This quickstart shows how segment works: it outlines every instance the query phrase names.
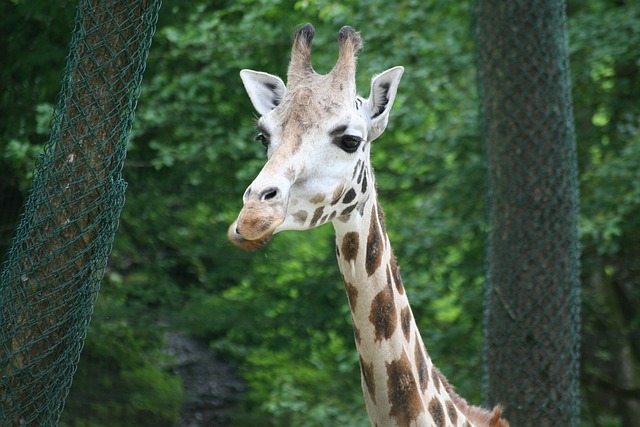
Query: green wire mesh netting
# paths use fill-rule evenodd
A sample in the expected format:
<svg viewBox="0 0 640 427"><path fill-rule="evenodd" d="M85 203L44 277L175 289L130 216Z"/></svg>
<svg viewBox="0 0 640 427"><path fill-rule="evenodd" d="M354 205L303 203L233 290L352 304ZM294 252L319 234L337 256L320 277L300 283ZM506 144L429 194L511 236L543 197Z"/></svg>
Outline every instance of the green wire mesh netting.
<svg viewBox="0 0 640 427"><path fill-rule="evenodd" d="M523 0L507 1L476 0L474 11L479 80L487 161L489 224L485 324L485 398L488 404L501 403L506 409L507 418L513 426L576 426L579 421L579 327L580 321L578 221L579 202L576 153L565 22L565 2L552 0L538 1Z"/></svg>
<svg viewBox="0 0 640 427"><path fill-rule="evenodd" d="M52 121L50 138L38 163L32 186L1 276L0 299L1 330L0 335L0 426L57 425L78 361L123 204L126 184L120 176L143 74L160 7L160 1L118 0L80 0L62 86Z"/></svg>

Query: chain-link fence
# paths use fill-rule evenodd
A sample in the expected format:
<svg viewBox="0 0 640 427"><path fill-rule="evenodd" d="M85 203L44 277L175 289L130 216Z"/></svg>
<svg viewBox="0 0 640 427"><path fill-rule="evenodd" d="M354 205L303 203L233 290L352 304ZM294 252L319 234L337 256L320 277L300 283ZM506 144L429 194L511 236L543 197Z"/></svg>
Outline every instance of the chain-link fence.
<svg viewBox="0 0 640 427"><path fill-rule="evenodd" d="M126 185L121 176L127 140L132 124L143 73L160 6L160 0L80 0L62 87L52 122L50 139L38 163L33 183L15 237L3 268L0 291L1 328L0 333L0 426L57 424L76 368L123 204Z"/></svg>
<svg viewBox="0 0 640 427"><path fill-rule="evenodd" d="M564 2L552 0L532 1L527 0L499 1L477 0L475 4L475 31L487 161L489 224L485 323L486 351L485 398L489 404L502 403L506 408L506 416L513 426L576 426L579 418L579 257L577 226L579 208L576 155L568 61Z"/></svg>

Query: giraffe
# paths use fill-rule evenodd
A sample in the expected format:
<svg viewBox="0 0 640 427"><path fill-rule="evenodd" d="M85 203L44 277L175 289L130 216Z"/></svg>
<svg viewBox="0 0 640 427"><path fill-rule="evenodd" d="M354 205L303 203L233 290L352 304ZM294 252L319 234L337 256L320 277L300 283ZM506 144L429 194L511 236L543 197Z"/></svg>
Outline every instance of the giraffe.
<svg viewBox="0 0 640 427"><path fill-rule="evenodd" d="M311 46L315 30L308 24L295 30L286 86L279 77L251 70L241 70L240 75L253 106L261 116L257 123L258 135L256 139L265 146L268 161L243 195L243 207L234 223L229 227L228 236L232 243L245 250L255 250L268 243L273 234L285 230L306 230L328 222L333 224L336 236L336 255L348 298L361 370L361 383L368 415L373 426L484 426L507 427L500 405L489 411L470 405L456 393L428 356L411 310L396 261L386 232L383 213L378 203L370 153L371 144L385 129L403 71L403 67L395 67L373 77L369 99L357 96L355 78L357 55L362 46L361 35L349 27L343 27L338 34L339 56L333 70L324 76L316 73L311 64Z"/></svg>

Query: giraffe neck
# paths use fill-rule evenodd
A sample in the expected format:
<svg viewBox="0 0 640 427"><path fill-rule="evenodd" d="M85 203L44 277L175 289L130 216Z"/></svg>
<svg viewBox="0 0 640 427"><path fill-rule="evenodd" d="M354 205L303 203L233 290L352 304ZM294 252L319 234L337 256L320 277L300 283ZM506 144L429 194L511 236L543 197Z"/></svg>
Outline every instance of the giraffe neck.
<svg viewBox="0 0 640 427"><path fill-rule="evenodd" d="M338 264L344 280L352 316L356 346L359 353L363 393L368 414L373 426L407 426L411 425L458 426L470 425L449 394L455 395L448 384L430 360L414 319L386 231L382 212L373 192L358 210L362 216L355 215L347 222L334 221Z"/></svg>

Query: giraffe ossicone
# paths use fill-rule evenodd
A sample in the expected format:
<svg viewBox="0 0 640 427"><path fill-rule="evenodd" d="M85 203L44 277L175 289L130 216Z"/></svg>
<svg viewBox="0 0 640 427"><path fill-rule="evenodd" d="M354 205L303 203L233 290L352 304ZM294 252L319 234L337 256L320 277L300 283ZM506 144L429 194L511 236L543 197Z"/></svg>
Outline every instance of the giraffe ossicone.
<svg viewBox="0 0 640 427"><path fill-rule="evenodd" d="M331 221L336 233L336 252L351 311L356 347L359 354L363 395L369 418L374 426L484 426L507 427L500 406L490 411L470 405L456 393L429 358L411 311L396 261L386 233L383 213L378 203L370 154L371 144L385 129L404 69L396 66L372 78L369 98L357 96L355 75L358 51L363 47L360 35L350 27L343 27L338 34L339 56L333 70L324 76L316 73L310 60L314 28L308 24L296 30L286 84L278 77L262 72L242 70L240 76L253 105L259 114L257 140L266 147L268 161L243 195L243 207L228 233L230 241L244 250L254 250L266 244L275 233L286 230L306 230Z"/></svg>

